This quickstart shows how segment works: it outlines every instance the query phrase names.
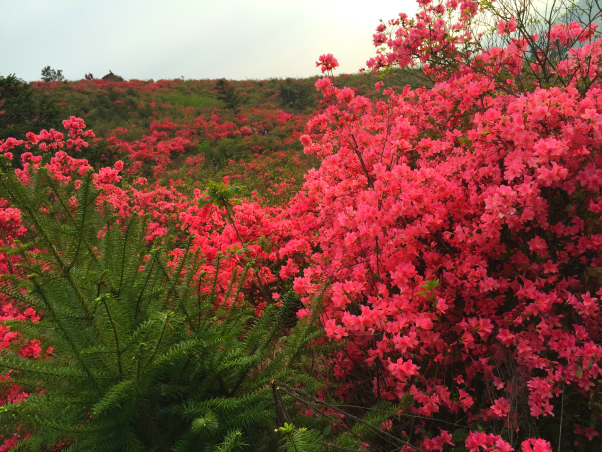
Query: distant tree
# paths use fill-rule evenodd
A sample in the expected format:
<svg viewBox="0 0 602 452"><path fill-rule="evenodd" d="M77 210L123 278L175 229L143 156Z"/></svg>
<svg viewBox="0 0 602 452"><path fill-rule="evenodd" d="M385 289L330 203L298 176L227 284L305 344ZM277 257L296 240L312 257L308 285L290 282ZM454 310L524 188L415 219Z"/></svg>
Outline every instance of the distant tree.
<svg viewBox="0 0 602 452"><path fill-rule="evenodd" d="M296 80L291 78L287 78L280 87L279 94L280 99L283 104L293 109L300 110L304 110L305 108L314 106L315 102L315 98L314 94L315 90L312 86L307 84L302 81Z"/></svg>
<svg viewBox="0 0 602 452"><path fill-rule="evenodd" d="M52 82L53 81L63 81L64 77L62 73L62 70L55 70L50 67L51 66L47 66L41 71L42 79L42 80L48 83Z"/></svg>
<svg viewBox="0 0 602 452"><path fill-rule="evenodd" d="M226 105L226 106L234 111L234 113L238 113L240 109L246 102L247 98L237 91L233 85L222 78L216 82L216 86L215 89L217 90L219 99L223 101Z"/></svg>
<svg viewBox="0 0 602 452"><path fill-rule="evenodd" d="M42 129L56 128L60 125L59 114L59 107L46 96L32 89L29 84L13 75L0 76L0 139L11 137L23 139L26 132L33 130L38 131Z"/></svg>

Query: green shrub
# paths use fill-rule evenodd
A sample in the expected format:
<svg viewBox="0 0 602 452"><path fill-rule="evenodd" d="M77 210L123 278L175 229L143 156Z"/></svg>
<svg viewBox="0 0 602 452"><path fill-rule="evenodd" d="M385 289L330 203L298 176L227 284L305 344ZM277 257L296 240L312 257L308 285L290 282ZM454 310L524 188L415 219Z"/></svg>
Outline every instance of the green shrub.
<svg viewBox="0 0 602 452"><path fill-rule="evenodd" d="M31 307L41 314L39 323L11 320L2 322L25 339L41 339L44 348L52 347L52 358L34 359L20 357L17 349L4 349L0 355L0 373L10 372L10 379L0 382L0 390L17 384L30 394L25 400L4 405L0 413L0 434L10 438L17 428L32 435L21 440L14 450L50 451L59 443L68 451L104 451L273 450L277 449L276 416L270 380L312 383L312 379L295 372L295 363L314 333L310 325L298 325L283 347L275 348L295 300L291 294L284 297L282 308L271 305L257 318L253 307L245 302L226 310L219 303L214 284L221 271L211 277L200 272L202 257L190 251L186 234L149 245L146 236L146 219L135 215L126 219L110 214L107 204L99 211L90 171L80 188L56 183L45 168L32 173L28 185L23 184L8 170L0 177L0 196L21 210L28 241L4 250L12 255L17 269L14 275L1 275L0 292L22 308ZM243 292L242 277L234 272L229 285L233 293ZM168 265L168 253L177 246L185 252L173 266ZM27 272L27 277L17 278L19 271Z"/></svg>
<svg viewBox="0 0 602 452"><path fill-rule="evenodd" d="M219 169L224 168L230 160L248 159L252 156L246 143L239 139L233 138L222 138L216 143L212 143L206 141L199 145L199 151L204 155L206 159Z"/></svg>
<svg viewBox="0 0 602 452"><path fill-rule="evenodd" d="M0 76L0 112L0 140L10 137L24 139L26 133L32 130L37 132L42 129L58 128L61 123L59 119L59 109L45 94L32 90L29 84L13 75Z"/></svg>
<svg viewBox="0 0 602 452"><path fill-rule="evenodd" d="M226 81L225 79L221 79L216 82L215 88L217 91L219 99L225 104L227 108L232 109L234 113L238 113L243 105L247 103L248 98L236 89L233 83Z"/></svg>
<svg viewBox="0 0 602 452"><path fill-rule="evenodd" d="M305 80L298 80L287 78L281 85L279 91L279 96L282 103L290 108L301 111L307 109L313 109L317 105L314 85L310 83L305 82Z"/></svg>

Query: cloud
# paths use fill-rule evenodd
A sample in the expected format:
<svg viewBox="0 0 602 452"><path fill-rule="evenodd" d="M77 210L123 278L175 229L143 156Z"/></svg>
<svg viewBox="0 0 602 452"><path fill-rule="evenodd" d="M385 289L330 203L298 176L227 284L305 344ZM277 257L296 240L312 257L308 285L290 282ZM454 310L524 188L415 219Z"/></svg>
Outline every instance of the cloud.
<svg viewBox="0 0 602 452"><path fill-rule="evenodd" d="M340 72L356 72L374 52L370 39L379 19L395 18L399 12L413 13L416 9L414 1L382 1L372 5L365 2L336 0L229 0L215 1L172 0L168 2L156 0L89 0L84 2L72 0L25 0L17 2L0 0L3 13L0 22L0 42L12 44L0 49L2 56L2 75L13 73L27 80L38 80L43 66L62 69L67 79L81 79L88 71L100 78L110 70L128 79L193 78L227 78L231 79L310 76L318 73L314 63L319 55L333 52L341 64Z"/></svg>

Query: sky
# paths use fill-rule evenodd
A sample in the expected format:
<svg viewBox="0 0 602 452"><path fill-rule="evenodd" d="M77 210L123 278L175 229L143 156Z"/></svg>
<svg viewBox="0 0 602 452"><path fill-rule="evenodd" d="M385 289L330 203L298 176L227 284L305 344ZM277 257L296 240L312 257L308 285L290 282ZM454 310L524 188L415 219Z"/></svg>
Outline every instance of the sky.
<svg viewBox="0 0 602 452"><path fill-rule="evenodd" d="M320 73L315 63L320 55L331 52L339 61L339 73L356 73L375 52L371 38L380 19L387 20L398 17L398 13L414 14L417 10L415 0L363 0L48 0L0 0L0 75L13 74L27 81L39 80L41 71L46 66L62 70L66 79L79 80L88 72L98 78L112 72L127 79L153 80L178 78L193 79L258 79L313 76Z"/></svg>

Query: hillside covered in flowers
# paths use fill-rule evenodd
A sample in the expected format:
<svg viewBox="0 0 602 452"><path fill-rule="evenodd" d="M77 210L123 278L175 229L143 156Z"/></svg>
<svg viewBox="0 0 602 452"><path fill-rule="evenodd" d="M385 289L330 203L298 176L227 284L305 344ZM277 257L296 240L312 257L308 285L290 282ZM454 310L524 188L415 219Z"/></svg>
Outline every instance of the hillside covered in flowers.
<svg viewBox="0 0 602 452"><path fill-rule="evenodd" d="M225 81L88 81L37 83L32 87L62 106L63 129L35 131L0 141L1 224L0 425L4 450L269 451L508 451L537 452L602 450L602 219L602 40L595 24L600 12L591 5L566 3L532 21L541 11L522 3L477 1L422 2L415 18L403 14L379 25L372 38L377 49L363 74L335 76L338 59L326 53L315 62L324 76L308 80Z"/></svg>

